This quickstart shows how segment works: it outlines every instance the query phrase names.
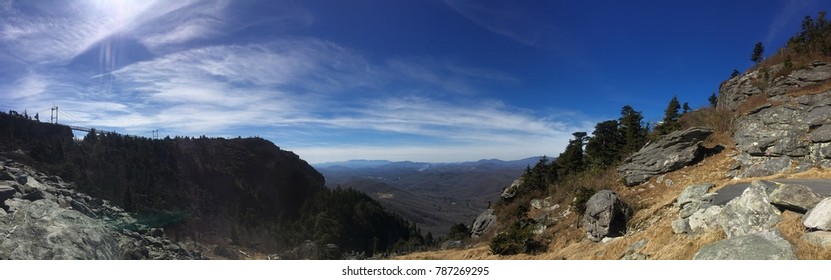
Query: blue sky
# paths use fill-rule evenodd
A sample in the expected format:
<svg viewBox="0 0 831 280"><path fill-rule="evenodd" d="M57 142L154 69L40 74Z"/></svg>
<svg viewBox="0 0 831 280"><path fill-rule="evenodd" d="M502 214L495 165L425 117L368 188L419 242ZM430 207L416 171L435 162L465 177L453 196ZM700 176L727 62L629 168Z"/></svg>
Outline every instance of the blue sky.
<svg viewBox="0 0 831 280"><path fill-rule="evenodd" d="M20 1L0 0L0 110L26 111L47 121L52 105L60 106L62 122L150 137L154 129L165 135L237 137L261 136L313 163L354 159L374 159L452 162L492 158L509 160L544 154L559 155L574 131L591 131L596 122L618 118L621 106L630 105L644 113L647 121L658 121L673 94L694 108L707 105L707 98L732 71L751 67L750 54L755 42L763 41L769 55L798 30L801 18L829 8L825 1L474 1L470 0L322 1L156 1L142 0Z"/></svg>

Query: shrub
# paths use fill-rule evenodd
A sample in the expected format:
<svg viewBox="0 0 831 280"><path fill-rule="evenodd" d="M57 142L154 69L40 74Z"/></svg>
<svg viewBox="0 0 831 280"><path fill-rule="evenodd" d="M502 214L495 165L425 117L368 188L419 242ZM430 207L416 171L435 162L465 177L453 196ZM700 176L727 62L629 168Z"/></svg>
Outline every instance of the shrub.
<svg viewBox="0 0 831 280"><path fill-rule="evenodd" d="M471 236L471 232L468 226L463 223L458 223L451 226L446 236L448 241L449 240L464 240Z"/></svg>
<svg viewBox="0 0 831 280"><path fill-rule="evenodd" d="M575 200L573 201L573 205L576 211L579 215L583 215L585 213L587 201L596 193L596 190L589 188L584 187L580 186L576 191L575 196Z"/></svg>
<svg viewBox="0 0 831 280"><path fill-rule="evenodd" d="M535 223L532 219L527 218L516 221L507 231L498 234L490 241L489 245L491 253L501 255L513 255L521 253L526 253L531 254L545 251L546 247L541 241L535 239L532 231Z"/></svg>
<svg viewBox="0 0 831 280"><path fill-rule="evenodd" d="M705 145L713 145L732 146L733 140L732 141L734 116L732 112L728 109L720 109L712 107L708 107L693 111L681 117L680 122L684 129L694 127L705 127L713 129L714 133L705 141Z"/></svg>

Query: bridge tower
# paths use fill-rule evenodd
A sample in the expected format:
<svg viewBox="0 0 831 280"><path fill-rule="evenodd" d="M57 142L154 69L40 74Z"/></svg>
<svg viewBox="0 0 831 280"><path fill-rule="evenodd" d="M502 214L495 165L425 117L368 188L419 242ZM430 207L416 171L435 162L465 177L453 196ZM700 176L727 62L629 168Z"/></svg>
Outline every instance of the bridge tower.
<svg viewBox="0 0 831 280"><path fill-rule="evenodd" d="M58 122L58 106L54 106L51 108L51 112L50 123L57 124Z"/></svg>

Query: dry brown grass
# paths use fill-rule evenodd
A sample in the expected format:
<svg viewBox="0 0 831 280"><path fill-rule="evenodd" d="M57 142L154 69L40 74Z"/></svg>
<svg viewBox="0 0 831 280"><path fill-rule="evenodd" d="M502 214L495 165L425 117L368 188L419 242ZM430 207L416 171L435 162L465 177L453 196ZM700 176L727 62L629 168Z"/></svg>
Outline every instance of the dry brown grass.
<svg viewBox="0 0 831 280"><path fill-rule="evenodd" d="M735 144L733 140L733 132L734 114L728 109L719 109L710 107L706 107L684 114L679 120L684 128L699 127L705 127L713 129L714 133L706 139L704 145L708 147L712 147L719 145L726 147L733 147Z"/></svg>
<svg viewBox="0 0 831 280"><path fill-rule="evenodd" d="M801 220L803 215L790 211L784 211L782 214L782 221L777 226L784 238L794 245L798 259L807 260L826 260L831 259L831 248L822 248L808 242L801 238L805 232L805 228Z"/></svg>
<svg viewBox="0 0 831 280"><path fill-rule="evenodd" d="M609 188L618 193L624 201L639 205L629 223L629 232L624 236L605 243L596 243L585 240L585 234L579 223L579 215L572 214L562 221L547 230L546 234L553 237L547 252L536 255L499 256L490 254L487 242L481 242L468 249L421 252L398 257L400 259L431 259L435 260L458 259L478 259L487 260L510 259L559 260L563 259L598 260L615 260L621 258L630 245L641 240L648 240L647 245L638 251L648 255L649 259L666 260L683 260L692 259L696 252L703 246L726 238L722 230L715 230L704 234L691 236L674 234L671 229L671 222L678 217L679 209L674 204L677 197L686 186L702 183L712 183L716 185L712 191L717 191L728 185L762 179L799 178L831 178L831 170L815 168L805 172L793 174L780 174L766 177L733 179L726 176L726 170L735 162L727 155L736 151L728 148L723 152L705 159L701 163L666 174L659 184L657 177L639 186L628 188L618 183L610 183ZM786 210L778 227L786 239L794 245L799 259L831 259L831 249L822 249L801 239L804 229L801 223L801 215ZM594 183L611 182L611 178L599 179Z"/></svg>
<svg viewBox="0 0 831 280"><path fill-rule="evenodd" d="M725 176L725 171L733 162L726 154L732 150L728 149L723 152L708 158L698 164L665 175L660 184L656 178L639 186L630 188L622 185L613 169L598 171L593 178L583 178L583 186L610 189L616 192L636 210L629 223L629 232L624 236L605 243L596 243L585 240L585 233L579 224L581 218L573 213L547 230L546 234L550 235L552 239L547 252L536 255L521 254L510 256L499 256L490 254L486 240L468 249L421 252L398 257L398 259L542 259L552 260L569 259L597 260L602 259L619 259L631 244L643 239L649 242L640 252L650 255L649 259L690 259L702 246L724 238L724 234L719 231L692 237L674 234L671 229L671 221L678 217L678 208L672 205L684 187L693 184L710 182L722 187L732 181ZM575 178L573 184L580 182L581 178Z"/></svg>
<svg viewBox="0 0 831 280"><path fill-rule="evenodd" d="M745 73L749 73L761 69L771 68L777 65L784 65L789 55L790 57L792 66L791 69L784 69L789 70L787 74L791 71L804 68L815 61L822 61L826 62L831 61L829 57L817 52L809 53L801 53L785 48L783 48L773 55L767 58L763 61L750 67Z"/></svg>
<svg viewBox="0 0 831 280"><path fill-rule="evenodd" d="M776 105L780 105L782 101L770 101L767 96L768 95L764 94L757 94L749 97L743 101L737 106L736 111L736 116L743 116L748 114L754 110L765 104Z"/></svg>
<svg viewBox="0 0 831 280"><path fill-rule="evenodd" d="M793 97L797 97L802 96L819 94L831 90L831 80L825 80L825 81L818 83L790 90L787 94Z"/></svg>

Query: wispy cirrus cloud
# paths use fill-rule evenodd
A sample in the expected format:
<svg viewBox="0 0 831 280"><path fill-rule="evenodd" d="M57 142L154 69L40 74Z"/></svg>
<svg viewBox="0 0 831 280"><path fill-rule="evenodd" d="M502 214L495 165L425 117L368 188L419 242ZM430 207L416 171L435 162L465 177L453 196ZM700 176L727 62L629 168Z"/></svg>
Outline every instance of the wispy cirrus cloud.
<svg viewBox="0 0 831 280"><path fill-rule="evenodd" d="M163 135L264 136L283 147L296 151L311 162L365 158L462 161L484 158L519 158L562 149L574 131L590 128L590 118L580 115L554 115L507 105L487 95L491 85L522 84L522 80L508 73L436 55L413 55L370 58L360 51L318 38L268 34L265 39L237 42L211 40L262 25L291 28L313 24L314 16L300 6L285 4L272 11L249 7L250 12L267 15L249 19L226 11L248 4L224 1L193 1L170 3L149 1L139 2L78 1L51 11L46 4L0 5L0 40L4 45L0 60L15 65L16 71L2 71L0 90L14 93L1 95L8 109L47 110L54 104L67 114L61 122L145 136L152 130L160 130ZM116 63L116 55L126 47L112 38L123 38L145 49L146 56ZM102 66L91 69L73 68L77 62Z"/></svg>
<svg viewBox="0 0 831 280"><path fill-rule="evenodd" d="M478 25L492 32L506 37L525 45L544 48L550 48L553 44L554 25L547 20L552 20L548 10L531 10L527 7L545 7L548 1L537 1L536 5L519 5L510 1L487 1L465 0L445 0L444 2L452 9Z"/></svg>
<svg viewBox="0 0 831 280"><path fill-rule="evenodd" d="M53 89L64 83L74 90L82 87L86 93L70 92L29 100L28 105L58 102L86 125L140 135L156 129L175 135L203 135L228 136L244 134L255 128L261 136L275 138L277 143L301 153L311 161L335 160L334 155L344 155L339 160L385 154L396 147L417 153L407 155L414 160L428 160L455 148L454 160L472 160L481 157L506 158L504 154L530 156L564 147L573 132L591 127L585 116L554 116L506 105L499 101L470 94L457 95L457 89L442 82L452 80L474 93L478 81L518 83L508 74L435 58L418 61L398 58L373 63L354 51L329 42L310 38L291 38L262 44L213 46L176 52L147 61L137 62L110 73L93 76L80 85L68 80L51 82ZM389 142L361 138L369 134L382 135ZM424 90L415 94L408 85L425 83ZM417 68L420 75L404 75L399 73ZM328 135L332 138L322 148L321 135ZM434 152L426 153L419 150L438 145ZM407 65L406 69L395 66L394 60ZM460 150L466 150L470 158L459 156ZM378 150L367 151L372 145ZM315 158L316 154L329 156ZM332 149L342 150L333 154Z"/></svg>

